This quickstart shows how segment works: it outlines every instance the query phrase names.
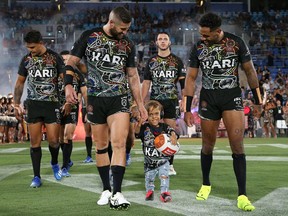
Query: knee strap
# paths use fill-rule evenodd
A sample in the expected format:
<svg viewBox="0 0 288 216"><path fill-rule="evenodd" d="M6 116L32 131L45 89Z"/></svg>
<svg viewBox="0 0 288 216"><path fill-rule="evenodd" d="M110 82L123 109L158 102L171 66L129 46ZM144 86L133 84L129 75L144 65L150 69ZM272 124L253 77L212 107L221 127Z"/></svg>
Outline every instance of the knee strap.
<svg viewBox="0 0 288 216"><path fill-rule="evenodd" d="M108 152L108 148L104 148L106 149L100 149L102 150L97 149L96 154L104 154Z"/></svg>
<svg viewBox="0 0 288 216"><path fill-rule="evenodd" d="M246 155L244 154L232 154L232 158L235 159L245 159Z"/></svg>

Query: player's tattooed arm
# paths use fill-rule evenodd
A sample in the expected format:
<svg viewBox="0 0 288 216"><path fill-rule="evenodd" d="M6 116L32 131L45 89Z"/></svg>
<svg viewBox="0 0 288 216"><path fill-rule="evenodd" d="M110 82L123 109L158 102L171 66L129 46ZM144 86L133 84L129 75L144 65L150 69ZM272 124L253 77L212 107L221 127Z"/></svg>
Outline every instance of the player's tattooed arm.
<svg viewBox="0 0 288 216"><path fill-rule="evenodd" d="M26 77L19 75L16 82L14 89L14 103L16 106L21 104L21 99L23 92L25 82L26 78Z"/></svg>

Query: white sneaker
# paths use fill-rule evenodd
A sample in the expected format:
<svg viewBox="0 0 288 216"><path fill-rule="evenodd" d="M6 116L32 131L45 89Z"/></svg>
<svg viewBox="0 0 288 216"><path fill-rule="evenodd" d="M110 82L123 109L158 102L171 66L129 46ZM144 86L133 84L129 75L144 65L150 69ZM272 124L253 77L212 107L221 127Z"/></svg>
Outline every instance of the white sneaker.
<svg viewBox="0 0 288 216"><path fill-rule="evenodd" d="M126 210L129 208L130 204L130 202L125 199L122 193L118 192L110 198L110 208L112 209L123 210L121 209Z"/></svg>
<svg viewBox="0 0 288 216"><path fill-rule="evenodd" d="M112 194L109 190L104 190L106 191L103 191L101 195L99 200L97 202L98 205L106 205L108 204Z"/></svg>
<svg viewBox="0 0 288 216"><path fill-rule="evenodd" d="M170 164L169 175L176 175L177 174L172 164L171 166Z"/></svg>

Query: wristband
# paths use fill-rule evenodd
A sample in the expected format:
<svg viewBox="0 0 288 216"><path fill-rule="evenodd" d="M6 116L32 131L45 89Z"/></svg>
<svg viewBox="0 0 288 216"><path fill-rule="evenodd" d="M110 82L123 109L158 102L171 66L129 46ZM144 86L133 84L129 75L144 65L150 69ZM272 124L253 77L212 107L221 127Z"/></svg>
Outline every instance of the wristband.
<svg viewBox="0 0 288 216"><path fill-rule="evenodd" d="M191 96L184 96L184 112L191 112L191 107L193 99L193 97Z"/></svg>
<svg viewBox="0 0 288 216"><path fill-rule="evenodd" d="M75 73L75 69L70 65L65 65L65 70L68 71L73 71L71 72Z"/></svg>
<svg viewBox="0 0 288 216"><path fill-rule="evenodd" d="M73 75L69 74L65 74L64 77L64 82L65 86L71 84L69 85L73 85Z"/></svg>
<svg viewBox="0 0 288 216"><path fill-rule="evenodd" d="M256 88L251 89L255 102L256 105L261 105L262 103L262 98L261 97L260 90L258 87Z"/></svg>

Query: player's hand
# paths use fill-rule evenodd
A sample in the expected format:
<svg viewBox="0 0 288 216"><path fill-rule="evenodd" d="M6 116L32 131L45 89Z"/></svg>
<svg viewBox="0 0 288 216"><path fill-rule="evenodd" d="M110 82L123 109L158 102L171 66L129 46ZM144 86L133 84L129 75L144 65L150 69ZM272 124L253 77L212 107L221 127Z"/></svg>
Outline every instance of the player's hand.
<svg viewBox="0 0 288 216"><path fill-rule="evenodd" d="M142 103L139 107L138 105L139 114L140 112L140 117L142 121L143 122L147 120L148 119L148 115L147 111Z"/></svg>
<svg viewBox="0 0 288 216"><path fill-rule="evenodd" d="M76 104L78 103L78 96L72 85L69 84L65 86L65 91L66 101L67 103Z"/></svg>
<svg viewBox="0 0 288 216"><path fill-rule="evenodd" d="M14 113L17 120L22 120L23 118L24 110L22 106L20 104L19 106L15 106L14 109Z"/></svg>
<svg viewBox="0 0 288 216"><path fill-rule="evenodd" d="M187 126L190 127L194 124L194 117L192 113L190 112L185 112L184 115L184 120Z"/></svg>
<svg viewBox="0 0 288 216"><path fill-rule="evenodd" d="M72 105L69 103L65 103L63 107L62 108L61 112L63 113L63 116L66 116L70 114L72 109Z"/></svg>
<svg viewBox="0 0 288 216"><path fill-rule="evenodd" d="M132 106L131 109L131 118L134 119L138 120L139 116L140 118L140 113L137 106Z"/></svg>

